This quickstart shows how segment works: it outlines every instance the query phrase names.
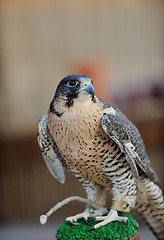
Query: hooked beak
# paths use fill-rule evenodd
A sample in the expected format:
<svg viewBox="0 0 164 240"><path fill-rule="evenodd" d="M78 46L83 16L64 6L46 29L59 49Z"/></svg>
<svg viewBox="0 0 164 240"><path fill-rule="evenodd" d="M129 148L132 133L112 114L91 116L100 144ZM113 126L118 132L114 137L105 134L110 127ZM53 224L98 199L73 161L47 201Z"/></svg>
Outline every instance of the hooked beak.
<svg viewBox="0 0 164 240"><path fill-rule="evenodd" d="M92 96L92 100L93 100L95 92L93 85L90 83L87 84L83 86L85 87L82 88L82 92L83 91L91 95Z"/></svg>

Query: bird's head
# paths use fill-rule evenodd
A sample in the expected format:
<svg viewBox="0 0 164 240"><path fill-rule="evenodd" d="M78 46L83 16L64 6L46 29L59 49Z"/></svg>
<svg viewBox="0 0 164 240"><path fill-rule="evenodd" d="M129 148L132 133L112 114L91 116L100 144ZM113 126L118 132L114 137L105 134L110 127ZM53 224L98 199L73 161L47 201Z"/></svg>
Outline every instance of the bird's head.
<svg viewBox="0 0 164 240"><path fill-rule="evenodd" d="M73 107L75 102L82 102L82 103L86 101L95 101L94 92L95 94L94 88L92 84L92 81L90 77L85 75L73 74L75 75L69 75L61 80L57 87L54 97L54 98L50 106L50 111L53 112L53 110L57 108L61 104L63 108L64 106L68 108Z"/></svg>

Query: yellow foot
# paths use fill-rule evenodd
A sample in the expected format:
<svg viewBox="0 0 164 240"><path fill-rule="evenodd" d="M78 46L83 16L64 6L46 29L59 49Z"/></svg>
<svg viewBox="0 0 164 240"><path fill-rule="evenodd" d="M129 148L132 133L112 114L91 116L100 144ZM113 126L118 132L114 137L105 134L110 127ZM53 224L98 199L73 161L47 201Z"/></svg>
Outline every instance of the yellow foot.
<svg viewBox="0 0 164 240"><path fill-rule="evenodd" d="M101 221L101 220L103 221L97 224L93 227L88 230L89 231L96 229L109 223L109 222L118 221L123 221L128 224L128 222L129 222L127 217L119 217L117 211L115 209L111 209L108 215L106 216L97 216L95 219L95 221Z"/></svg>
<svg viewBox="0 0 164 240"><path fill-rule="evenodd" d="M76 223L78 219L82 218L86 220L87 222L87 220L90 216L89 209L87 209L82 213L78 214L74 216L67 217L66 220L68 222L73 225L78 225L78 223Z"/></svg>
<svg viewBox="0 0 164 240"><path fill-rule="evenodd" d="M74 225L78 225L77 220L82 218L83 220L87 222L88 218L92 218L96 219L96 216L100 216L108 213L107 209L105 208L101 208L97 210L87 209L82 213L78 214L74 216L67 217L66 220L67 221L71 224Z"/></svg>

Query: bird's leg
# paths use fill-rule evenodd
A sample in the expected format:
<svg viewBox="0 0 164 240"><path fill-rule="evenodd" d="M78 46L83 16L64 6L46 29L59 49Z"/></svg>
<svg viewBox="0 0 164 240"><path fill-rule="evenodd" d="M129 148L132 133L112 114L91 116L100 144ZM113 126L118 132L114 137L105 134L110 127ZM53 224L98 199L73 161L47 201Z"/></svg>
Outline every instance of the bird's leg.
<svg viewBox="0 0 164 240"><path fill-rule="evenodd" d="M112 184L112 190L113 200L111 208L107 216L98 216L94 219L97 221L102 221L90 229L88 230L92 230L98 228L107 224L110 222L117 221L123 221L127 223L128 223L128 218L126 217L122 217L118 216L118 212L130 212L131 209L134 208L136 200L136 179L132 176L132 172L131 175L131 179L125 177L120 175L121 176L113 176L115 177L111 178ZM107 173L110 174L110 172Z"/></svg>
<svg viewBox="0 0 164 240"><path fill-rule="evenodd" d="M115 221L125 221L123 222L128 223L128 218L126 217L122 217L118 216L117 210L113 209L111 209L108 214L107 216L99 216L94 219L96 221L103 221L97 224L93 227L88 230L90 231L96 229L109 223Z"/></svg>
<svg viewBox="0 0 164 240"><path fill-rule="evenodd" d="M105 203L105 191L103 187L101 187L94 183L88 181L84 183L83 184L87 193L88 203L84 212L81 213L74 216L68 217L66 219L68 222L74 224L72 225L76 225L77 220L81 218L85 221L89 220L88 219L88 218L92 218L97 216L101 216L108 213L107 209L104 207Z"/></svg>
<svg viewBox="0 0 164 240"><path fill-rule="evenodd" d="M96 229L109 223L115 221L125 221L123 222L128 223L128 218L126 217L121 217L118 215L118 211L125 212L129 212L130 210L130 205L127 203L113 200L112 207L108 214L109 215L103 216L99 216L95 217L94 221L103 221L97 224L93 227L88 230L90 231Z"/></svg>

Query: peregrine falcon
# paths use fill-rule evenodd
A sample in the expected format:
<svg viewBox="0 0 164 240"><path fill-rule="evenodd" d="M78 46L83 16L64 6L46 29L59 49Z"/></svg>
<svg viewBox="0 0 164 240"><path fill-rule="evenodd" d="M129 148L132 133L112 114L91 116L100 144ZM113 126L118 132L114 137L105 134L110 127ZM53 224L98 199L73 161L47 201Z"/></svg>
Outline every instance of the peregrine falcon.
<svg viewBox="0 0 164 240"><path fill-rule="evenodd" d="M164 239L164 196L158 179L150 164L141 135L137 129L127 117L117 108L107 103L96 97L91 78L85 75L69 75L61 80L56 90L54 97L50 104L47 114L43 115L38 124L38 141L43 157L48 168L52 175L63 184L65 180L64 170L67 170L76 176L86 191L89 204L86 207L84 212L65 219L73 224L80 218L88 219L91 215L95 220L100 221L91 230L98 228L110 222L118 220L127 222L127 218L119 216L117 212L130 212L133 208L143 215L159 239ZM105 201L106 193L109 188L112 194L112 205L109 211L105 208Z"/></svg>

